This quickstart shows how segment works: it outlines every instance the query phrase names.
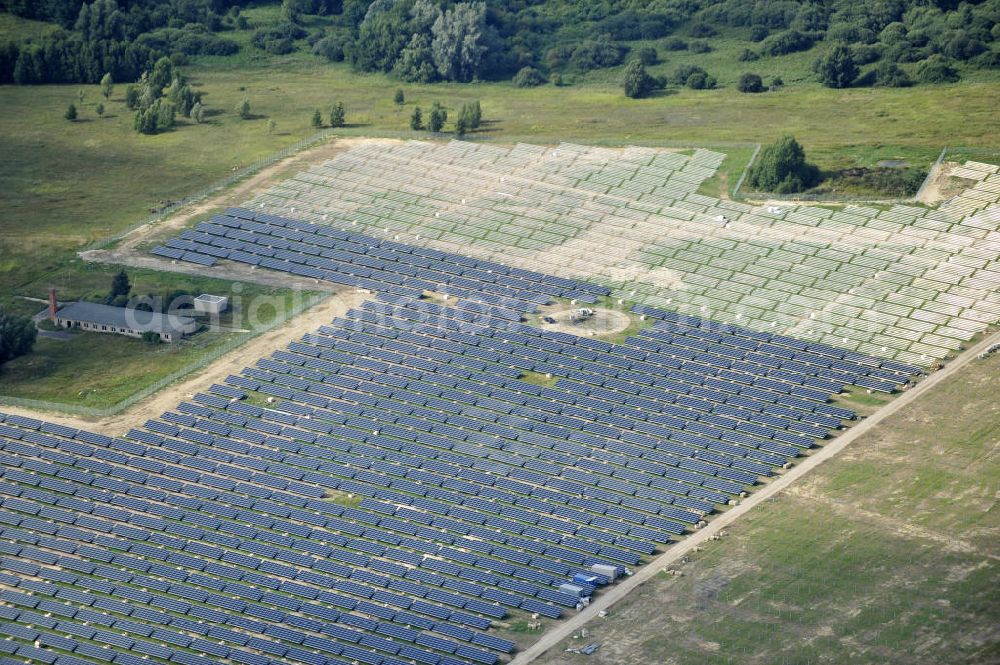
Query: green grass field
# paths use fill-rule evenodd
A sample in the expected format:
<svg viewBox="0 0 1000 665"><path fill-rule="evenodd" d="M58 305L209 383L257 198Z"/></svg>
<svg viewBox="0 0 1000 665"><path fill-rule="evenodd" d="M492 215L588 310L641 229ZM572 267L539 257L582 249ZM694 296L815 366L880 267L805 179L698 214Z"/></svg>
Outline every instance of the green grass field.
<svg viewBox="0 0 1000 665"><path fill-rule="evenodd" d="M1000 531L996 500L1000 479L1000 407L994 397L1000 385L1000 356L973 362L934 391L895 415L788 491L750 513L721 540L710 543L678 568L684 576L659 575L612 609L608 618L591 622L587 640L569 640L559 649L595 641L603 646L588 662L599 664L828 663L993 663L1000 659L1000 607L995 599L1000 577L997 545ZM554 651L540 662L569 665L579 658Z"/></svg>

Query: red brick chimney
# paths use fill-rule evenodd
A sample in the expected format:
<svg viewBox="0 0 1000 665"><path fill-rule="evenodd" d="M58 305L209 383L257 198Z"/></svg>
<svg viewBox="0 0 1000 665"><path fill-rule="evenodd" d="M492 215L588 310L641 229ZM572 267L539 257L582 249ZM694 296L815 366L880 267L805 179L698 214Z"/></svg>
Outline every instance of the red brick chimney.
<svg viewBox="0 0 1000 665"><path fill-rule="evenodd" d="M49 316L51 321L55 323L57 307L56 292L55 288L49 288Z"/></svg>

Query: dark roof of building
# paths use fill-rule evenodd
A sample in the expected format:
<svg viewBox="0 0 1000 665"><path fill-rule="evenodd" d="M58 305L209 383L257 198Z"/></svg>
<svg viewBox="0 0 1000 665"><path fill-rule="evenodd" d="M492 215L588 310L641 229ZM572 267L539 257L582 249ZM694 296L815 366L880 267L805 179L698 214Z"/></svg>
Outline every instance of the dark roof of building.
<svg viewBox="0 0 1000 665"><path fill-rule="evenodd" d="M140 332L154 331L160 333L171 333L182 334L191 330L191 326L196 324L195 319L170 314L166 315L158 313L87 302L76 302L65 305L55 313L58 318L128 329Z"/></svg>

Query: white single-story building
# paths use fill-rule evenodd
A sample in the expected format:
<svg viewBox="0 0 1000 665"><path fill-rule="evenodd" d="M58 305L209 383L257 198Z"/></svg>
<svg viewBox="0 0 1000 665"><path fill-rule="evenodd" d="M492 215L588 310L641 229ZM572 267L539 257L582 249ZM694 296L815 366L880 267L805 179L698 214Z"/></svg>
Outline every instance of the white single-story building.
<svg viewBox="0 0 1000 665"><path fill-rule="evenodd" d="M63 306L55 312L54 323L61 328L77 328L87 331L121 334L134 337L141 337L144 333L152 331L158 333L162 341L171 342L194 333L198 328L198 323L194 318L180 316L86 302L75 302Z"/></svg>
<svg viewBox="0 0 1000 665"><path fill-rule="evenodd" d="M197 313L202 314L220 314L228 309L229 302L227 297L208 294L202 294L194 298L194 308Z"/></svg>

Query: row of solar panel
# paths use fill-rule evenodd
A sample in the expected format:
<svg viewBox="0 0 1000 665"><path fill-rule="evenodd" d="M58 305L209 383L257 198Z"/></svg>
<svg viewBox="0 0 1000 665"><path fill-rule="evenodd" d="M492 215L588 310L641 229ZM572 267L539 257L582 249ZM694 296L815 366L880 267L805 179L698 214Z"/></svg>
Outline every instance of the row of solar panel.
<svg viewBox="0 0 1000 665"><path fill-rule="evenodd" d="M244 220L260 222L276 226L281 226L335 238L340 237L364 245L374 244L380 247L449 263L453 263L489 273L505 275L530 282L536 282L546 286L561 288L564 294L576 292L587 293L599 296L607 295L609 291L605 287L577 280L559 277L462 255L385 240L380 240L368 235L338 231L332 227L266 214L262 214L243 208L230 208L225 211L226 216ZM538 286L529 290L539 291Z"/></svg>
<svg viewBox="0 0 1000 665"><path fill-rule="evenodd" d="M346 275L348 284L363 286L370 281L394 284L419 281L429 290L447 290L474 300L481 300L480 294L489 294L489 304L520 304L523 310L548 301L550 295L579 298L590 303L608 292L606 288L555 278L561 285L524 279L496 271L491 267L483 269L466 265L476 260L429 250L433 257L413 255L421 249L395 243L390 247L376 239L355 234L357 242L332 238L318 232L329 228L311 225L309 233L288 230L280 226L246 221L220 216L167 242L166 247L157 248L154 253L183 261L187 253L198 253L209 257L224 258L333 281L342 281ZM533 278L539 275L522 271ZM367 283L354 284L361 278ZM352 234L332 231L345 236Z"/></svg>
<svg viewBox="0 0 1000 665"><path fill-rule="evenodd" d="M357 567L368 567L371 557L355 554L351 550L360 551L377 556L388 556L393 559L405 561L409 565L422 566L424 553L432 553L439 556L447 556L448 552L429 542L436 538L433 531L422 534L424 541L407 538L406 529L402 530L402 538L374 528L352 529L351 524L378 525L383 521L377 513L364 513L351 508L345 511L355 513L349 516L352 521L322 519L300 511L291 511L303 522L303 517L313 526L321 526L339 533L354 534L365 537L364 542L321 531L316 528L308 529L304 536L308 536L307 540L292 543L293 547L304 548L312 553L346 562ZM208 528L221 528L217 516L201 517L182 508L191 506L186 501L177 504L168 497L163 499L167 504L176 505L173 518ZM285 552L279 559L312 569L317 562L313 557L293 553ZM199 555L215 559L227 560L223 551L195 543L189 547ZM491 606L477 604L473 606L453 599L450 604L495 616L502 617L504 613ZM242 520L252 524L259 523L262 518L251 511L240 512L232 511L226 517L238 522ZM259 535L259 530L226 523L225 532L251 538ZM412 570L406 576L449 589L447 581ZM287 533L302 532L295 525L268 517L268 527ZM416 553L412 556L407 556L402 552L389 552L385 546L374 546L369 541L386 542L393 546L408 548ZM257 569L261 567L262 562L250 557L235 562ZM334 570L342 575L355 577L360 573L344 566L335 566ZM483 574L464 570L466 579L482 580ZM335 549L327 545L318 549L305 543L325 542L342 549ZM145 541L150 533L137 530L131 534ZM422 598L437 592L424 587L421 593L415 594ZM255 552L254 547L235 542L230 545ZM142 501L131 500L138 508L148 510L149 506ZM576 603L565 597L560 597L560 604L571 606ZM475 565L482 563L477 557L468 557L466 562ZM547 596L535 586L531 595ZM327 579L326 584L333 588L339 588L336 582ZM474 596L483 596L483 589L475 589ZM128 512L116 515L123 520L128 519ZM327 572L333 572L328 566L320 568ZM130 475L119 470L118 476ZM546 581L550 583L555 581L549 576ZM560 567L557 572L562 573L566 568ZM399 525L394 523L395 530L399 532ZM134 478L138 483L145 478ZM483 568L489 571L496 566ZM518 602L513 607L518 607L522 604ZM11 446L6 446L7 450L11 452ZM473 587L462 590L469 592ZM197 534L189 533L192 538Z"/></svg>
<svg viewBox="0 0 1000 665"><path fill-rule="evenodd" d="M433 495L439 501L450 500L458 504L478 507L480 512L470 513L461 509L413 499L414 504L462 517L468 521L479 524L499 523L493 517L502 507L501 500L513 505L526 502L529 496L543 497L553 503L538 501L533 504L554 515L561 514L585 523L593 518L577 513L569 513L562 506L567 503L585 505L582 500L570 501L564 496L525 484L479 473L477 479L493 481L480 487L449 474L472 475L472 470L464 471L457 463L461 459L456 455L448 455L453 464L436 462L429 458L423 461L408 455L425 451L419 446L399 446L403 455L394 455L408 464L412 462L414 469L401 464L383 462L380 456L365 457L365 453L370 455L372 447L360 445L356 446L357 457L347 453L354 448L342 442L357 434L346 428L336 428L336 439L291 428L282 428L282 434L302 440L310 440L320 444L337 444L338 463L327 462L318 465L314 460L321 460L332 451L317 446L296 444L296 453L281 455L282 463L269 466L278 474L294 473L301 476L292 467L318 468L325 477L307 473L302 477L335 489L344 486L336 477L363 480L378 487L396 487L419 496ZM582 551L633 564L637 562L636 555L602 545L575 541L571 546ZM559 537L530 526L522 525L515 529L514 523L502 523L516 533L551 541L561 541ZM663 509L661 513L686 522L697 521L697 516L689 512L673 509ZM585 563L581 556L552 548L544 553L576 563ZM512 510L523 523L534 524L542 521L530 513ZM462 491L473 496L488 493L490 501L475 501L463 498L457 491ZM524 554L512 553L505 550L505 557L515 562L523 562ZM649 552L651 548L646 544L628 540L630 546ZM231 442L216 436L215 445L227 444L227 450L234 447ZM647 504L637 501L626 501L626 496L618 500L624 505L629 502L649 509ZM235 445L253 454L257 449L246 444ZM506 488L507 492L487 489L494 483ZM636 514L622 512L634 522L641 521ZM289 444L272 438L267 441L270 445ZM391 450L391 442L382 434L379 443L384 441ZM568 572L563 565L555 570L559 575ZM419 479L419 485L407 481L402 478ZM529 477L536 481L545 477L535 474ZM316 423L310 418L303 421L309 426ZM682 527L675 525L670 530L680 532ZM495 469L497 465L491 462L486 468ZM436 467L437 473L422 469ZM315 417L326 417L326 414L316 412ZM239 463L237 457L232 457L231 462ZM656 534L663 540L669 539L661 534ZM624 527L618 526L615 531L621 532ZM234 437L240 437L240 432L234 432ZM556 523L564 527L571 524Z"/></svg>
<svg viewBox="0 0 1000 665"><path fill-rule="evenodd" d="M689 379L700 385L704 383L704 375L723 375L729 381L736 384L760 385L764 389L758 394L766 401L773 401L779 397L768 397L766 391L778 393L783 400L792 393L797 400L792 404L797 408L825 414L841 419L847 419L853 416L852 412L825 403L829 398L829 392L811 389L803 386L803 376L790 372L783 372L780 380L767 378L768 365L749 363L732 364L730 369L702 361L699 353L694 361L679 361L671 355L646 351L630 346L633 337L624 345L614 345L605 353L596 355L593 359L607 366L602 371L615 377L627 378L635 376L635 381L643 381L643 375L657 376L669 371L671 378ZM494 350L500 344L518 342L526 346L558 351L571 360L576 356L585 359L589 356L576 348L544 337L550 334L523 324L510 324L493 322L488 326L456 321L444 315L429 317L421 316L422 303L413 310L406 305L414 300L401 296L392 296L393 306L368 301L362 305L364 314L356 314L357 318L381 324L380 316L405 320L391 322L396 327L418 328L420 332L429 333L437 329L445 331L450 339L459 339L467 344L482 345L482 338L491 338L498 341L486 343ZM729 392L743 389L735 386ZM378 300L391 298L383 295Z"/></svg>
<svg viewBox="0 0 1000 665"><path fill-rule="evenodd" d="M205 635L205 626L197 620L229 625L251 633L301 644L313 634L322 633L351 644L362 644L394 653L403 645L382 641L381 635L452 654L464 655L478 662L495 662L497 656L477 648L400 625L375 620L344 610L317 604L295 611L306 617L261 605L244 604L221 595L200 591L191 585L163 582L152 587L156 594L141 590L136 584L153 578L133 576L127 585L121 581L121 572L110 581L95 574L109 567L73 560L71 571L93 567L94 574L78 574L59 567L49 568L31 562L39 559L52 560L43 549L15 545L18 558L0 558L0 568L22 575L41 578L33 580L16 577L17 583L11 583L39 599L34 608L45 609L59 616L72 618L79 609L90 608L140 618L156 625L172 626L182 631ZM147 636L151 633L160 642L188 648L193 640L186 634L169 631L157 635L154 629L128 622L129 632ZM492 635L457 629L471 643L509 653L514 644ZM40 538L39 546L50 548L65 542L53 538ZM336 600L342 608L344 597L326 593L324 602L329 606ZM288 624L292 629L263 624L257 619L277 624ZM56 557L52 565L60 566L65 557ZM273 653L282 647L274 643L267 651ZM230 640L241 646L247 645L245 636L242 640ZM57 598L61 604L46 602L43 598ZM185 593L181 600L171 595ZM246 607L237 613L233 608Z"/></svg>
<svg viewBox="0 0 1000 665"><path fill-rule="evenodd" d="M475 329L476 335L516 342L529 347L558 352L569 357L595 361L612 365L604 370L617 377L628 378L634 372L651 374L684 367L705 373L729 371L744 382L752 380L784 394L794 391L797 396L823 403L827 401L831 391L837 391L845 384L822 381L816 389L807 385L818 376L817 369L802 363L791 371L773 368L779 358L761 357L755 362L745 360L745 356L722 344L708 344L677 338L684 344L668 345L643 349L636 344L650 341L644 337L652 334L645 331L638 337L629 338L624 345L611 345L601 353L547 338L555 334L523 324L494 323L490 326L482 326ZM392 308L370 301L363 304L364 309L384 315L399 315L401 308L411 320L422 310L423 304L417 305L415 311L413 299L405 296L384 294L379 296L378 301L392 303ZM440 321L424 319L429 325L440 326ZM700 344L703 348L697 351L689 348L693 344ZM694 335L701 334L696 328L686 328ZM848 381L859 377L843 377Z"/></svg>
<svg viewBox="0 0 1000 665"><path fill-rule="evenodd" d="M342 264L440 280L445 283L472 288L479 284L491 284L491 290L525 301L536 299L539 295L560 296L567 292L564 288L473 268L443 259L424 257L386 247L373 237L361 242L339 240L312 233L286 232L284 228L216 216L211 222L199 224L195 230L182 233L179 238L204 246L203 250L223 259L227 256L223 250L246 252L262 257L271 257L296 263L306 263L311 256L332 259L329 263L309 264L333 269L342 268ZM179 247L168 242L167 247Z"/></svg>
<svg viewBox="0 0 1000 665"><path fill-rule="evenodd" d="M386 476L415 479L424 484L478 494L493 485L527 496L543 497L556 502L550 509L557 515L562 504L571 502L573 496L585 494L593 499L588 502L575 500L579 506L589 505L602 514L607 510L619 505L664 515L690 523L697 521L697 514L630 498L642 492L644 497L666 503L687 503L666 492L656 492L639 485L616 484L616 480L586 477L593 487L585 487L514 466L504 468L498 462L500 457L491 455L491 460L477 465L475 456L468 459L473 469L466 470L458 463L464 461L457 453L448 454L449 463L435 461L433 450L434 439L420 437L427 446L400 445L401 459L399 464L377 464L381 483L397 481ZM315 410L305 416L310 420L318 418L348 422L359 429L319 425L321 431L328 429L340 440L358 439L363 426L376 421L353 418L338 418L325 411ZM682 492L698 488L655 477L641 476L649 486ZM351 478L358 476L349 468L328 464L320 468ZM338 461L355 463L364 469L373 464L364 457L354 458L347 456ZM570 498L543 489L547 483L557 483L561 492L574 491ZM517 496L490 491L491 500L515 501ZM551 464L535 463L532 468L551 472ZM395 431L379 431L380 443ZM290 428L285 428L283 435L302 437ZM637 521L637 516L620 510L621 515ZM493 473L480 473L473 470L481 466ZM695 474L678 474L690 479L698 478ZM726 495L715 493L719 501L726 500ZM398 482L401 487L412 487L412 483ZM710 508L712 504L701 500L701 506ZM474 478L473 485L460 477ZM621 555L607 550L608 557ZM370 452L363 446L357 446L361 452ZM234 432L233 437L240 437L240 432ZM415 455L428 455L425 460ZM341 449L350 450L350 444ZM434 469L436 473L423 470Z"/></svg>
<svg viewBox="0 0 1000 665"><path fill-rule="evenodd" d="M885 359L858 352L841 349L819 342L812 342L796 339L789 336L752 330L668 311L640 304L633 307L632 312L654 318L667 324L661 327L671 330L670 326L697 328L721 335L729 335L806 352L834 360L840 360L851 363L851 371L868 371L867 375L903 383L909 378L920 373L920 368L893 360ZM877 370L883 370L880 374Z"/></svg>
<svg viewBox="0 0 1000 665"><path fill-rule="evenodd" d="M452 383L431 374L425 381L419 379L409 384L414 390L395 389L367 406L385 408L388 413L378 413L379 421L395 422L418 431L381 429L384 434L392 431L395 437L442 446L441 441L419 431L429 431L450 436L455 439L480 444L489 440L497 447L510 448L501 439L506 438L562 452L559 463L573 463L565 457L570 454L584 455L590 452L582 445L565 444L559 441L573 441L574 430L565 423L550 425L543 418L544 414L526 407L520 408L512 404L486 412L483 407L494 407L497 400L510 396L510 392L484 387L481 393L489 396L459 401L459 410L469 415L451 413L452 422L463 429L436 422L447 415L430 412L427 419L412 417L413 409L439 405L436 397L427 398L422 395L441 395L446 392L433 387L431 382ZM351 391L360 390L363 394L370 388L378 389L385 375L374 377L372 382L352 377L346 380L346 385L336 380L341 373L324 373L323 385L318 389L315 382L308 381L304 384L286 380L303 389L357 403L362 397ZM692 477L691 482L735 494L742 490L740 484L721 480L713 482L712 477L729 478L743 484L753 484L757 475L727 471L723 468L706 466L702 470L708 477ZM245 374L258 380L256 384L243 384L249 388L266 391L259 381L281 382L281 375L250 369ZM297 365L290 365L272 360L263 363L273 370L297 374L311 371L297 369ZM631 425L621 431L605 428L608 438L615 439L632 429ZM329 391L324 384L339 384L344 390ZM404 404L411 414L394 416L401 411L400 404ZM498 414L504 409L513 415L505 417ZM461 386L465 389L477 387L473 384ZM471 405L468 409L461 406L463 401ZM712 495L711 500L720 500L720 495ZM343 410L343 406L338 404L333 408ZM747 456L751 451L738 450ZM451 406L446 400L440 405ZM534 455L546 455L541 450Z"/></svg>
<svg viewBox="0 0 1000 665"><path fill-rule="evenodd" d="M418 557L416 562L413 563L415 564L419 564L419 557ZM628 560L633 562L635 561L634 557L633 559ZM311 522L315 523L315 517ZM286 524L284 528L290 528ZM370 518L368 521L371 522ZM550 581L552 580L548 580L546 581ZM371 534L374 535L376 534Z"/></svg>
<svg viewBox="0 0 1000 665"><path fill-rule="evenodd" d="M102 542L102 544L115 549L113 544L109 542ZM124 564L128 562L124 560L118 560L114 562L117 564ZM65 547L61 547L61 551L66 551ZM162 574L166 574L166 570L164 570ZM149 552L146 553L148 557ZM191 597L189 595L185 597Z"/></svg>
<svg viewBox="0 0 1000 665"><path fill-rule="evenodd" d="M653 551L649 544L613 534L625 534L660 542L669 541L669 535L615 521L599 520L602 530L581 526L578 522L562 522L544 516L555 514L556 505L585 506L585 502L580 497L552 496L550 503L489 488L495 479L486 473L511 475L523 465L527 469L549 469L552 465L501 453L497 454L471 450L465 445L445 450L416 444L399 443L381 432L377 435L361 436L357 430L339 429L336 438L308 433L304 437L324 446L313 451L312 446L297 444L297 453L312 454L320 457L335 452L340 461L355 464L363 470L375 467L398 471L396 467L379 463L388 458L419 467L424 463L442 468L454 477L483 484L480 493L488 493L489 501L466 499L444 490L445 482L440 480L433 486L399 480L391 482L409 495L377 489L373 492L352 486L358 493L412 505L437 514L446 515L453 511L471 525L485 524L538 540L560 543L585 552L595 552L593 543L585 543L559 535L550 528L586 537L599 543L614 543L643 552ZM229 407L243 411L258 411L255 415L269 420L282 412L262 412L256 407L235 403ZM635 557L600 545L598 551L612 558L634 563ZM299 423L306 427L314 424L314 418L326 417L323 412L310 410ZM635 494L640 497L663 499L664 493L640 487ZM517 537L515 546L530 551L541 551L538 546ZM441 502L446 499L474 509L470 513ZM642 506L641 502L624 495L620 500L622 505ZM447 460L451 466L445 467L417 458ZM689 523L695 516L680 512L673 515ZM494 519L497 514L517 520L521 525ZM296 409L286 403L277 407L301 413L304 407ZM199 415L223 419L206 408ZM239 430L233 430L232 437L252 439ZM249 432L253 434L257 424L248 421ZM246 444L236 444L242 452L250 451ZM233 446L227 441L218 439L216 445ZM289 436L302 438L302 433L287 431ZM329 479L325 483L342 487L339 482ZM515 508L516 504L527 506L532 511ZM376 444L351 443L352 439ZM546 530L533 525L539 524L549 525ZM169 413L163 419L174 421ZM681 532L679 525L672 532ZM710 509L711 504L700 502ZM486 537L483 531L476 536Z"/></svg>
<svg viewBox="0 0 1000 665"><path fill-rule="evenodd" d="M278 529L285 533L295 533L305 537L311 532L308 528L285 522L268 516L265 527ZM185 491L195 496L204 495L206 492L199 492L198 487L160 480L149 485L155 488L165 487L173 491ZM119 480L99 479L92 482L97 486L106 487L114 491L129 491L128 483ZM294 514L307 524L316 524L316 518L310 513L294 510L283 509L277 511L276 515ZM369 533L363 529L358 530L348 524L342 522L338 525L350 534L378 536L385 540L385 533L374 530ZM483 621L457 613L447 618L483 627L489 626L487 621L484 625ZM195 538L199 536L196 529L182 525L173 525L172 532ZM400 552L396 555L410 565L419 565L423 555L408 556L405 552ZM275 513L275 509L271 503L255 503L248 504L261 512ZM345 554L342 559L358 565L363 565L369 560L362 556ZM308 540L299 540L295 542L281 543L288 546L312 551ZM215 527L219 525L211 521L216 518L208 518L208 522L195 516L190 518L193 523ZM176 510L182 506L191 507L190 502L181 502L177 509L167 511L172 518L179 519ZM107 498L107 493L88 490L87 495ZM246 519L251 519L254 524L260 523L264 516L256 517L249 513ZM229 524L227 533L235 533L244 529ZM59 477L72 476L76 478L80 475L63 471ZM153 493L164 501L169 501L161 496L163 492L156 488ZM121 468L109 470L109 474L117 470L119 475L126 475ZM83 465L88 468L101 465L91 463ZM132 458L124 461L136 462L139 458ZM231 498L223 493L217 493L223 498ZM144 506L148 511L149 505L140 502L140 506ZM21 473L9 469L8 474ZM553 578L546 578L543 582L552 582ZM315 508L325 506L314 504L310 505ZM23 482L31 478L20 477ZM421 544L421 549L426 551L427 547ZM84 476L81 481L90 480ZM132 493L139 490L131 488ZM332 512L327 506L326 512ZM369 549L367 545L362 545L365 549ZM336 569L343 572L343 567ZM398 539L390 538L390 542ZM370 517L367 522L373 522ZM340 511L332 510L335 514ZM150 489L143 492L149 493ZM493 612L492 608L488 611Z"/></svg>
<svg viewBox="0 0 1000 665"><path fill-rule="evenodd" d="M374 665L408 665L414 661L428 665L459 665L471 661L490 665L496 661L495 655L465 646L453 651L454 657L441 655L422 647L439 648L442 644L425 638L419 646L397 642L368 633L354 642L342 642L241 617L230 617L225 624L218 625L225 615L214 610L198 610L193 606L190 615L198 620L179 617L86 593L70 594L59 592L60 601L41 599L29 594L6 590L0 592L0 615L17 621L0 625L0 632L11 637L0 642L0 653L11 653L28 658L28 662L63 664L110 662L123 665L144 665L154 658L184 665L213 665L221 659L248 665L266 665L295 662L311 665L348 665L353 662ZM341 639L356 638L357 632L315 620L297 618L297 625ZM15 581L26 584L20 577L4 575L13 587ZM88 660L60 654L51 649L70 652ZM66 603L68 597L82 606L78 608ZM187 634L161 626L169 626L184 630ZM97 597L88 607L89 595ZM379 650L394 656L381 655Z"/></svg>
<svg viewBox="0 0 1000 665"><path fill-rule="evenodd" d="M810 438L765 426L753 413L738 406L722 407L733 398L705 389L700 396L678 394L659 388L642 388L626 384L627 392L636 394L627 406L634 409L642 409L669 416L663 423L677 425L677 418L696 420L700 418L697 410L716 415L713 425L739 430L749 427L763 439L753 444L756 449L766 444L771 451L780 454L796 454L794 449L778 443L768 443L766 439L780 440L799 447L808 447L812 445ZM419 347L406 348L409 343L397 342L389 343L352 331L339 331L339 336L347 340L337 345L338 349L383 361L405 364L405 350L415 357L446 356L449 352L437 349L429 350ZM589 380L591 385L575 381L558 380L557 388L572 388L576 393L603 399L609 402L618 398L613 389L598 388L591 384L606 386L608 382L588 373L566 372L575 378ZM571 418L573 407L564 407L555 415L547 415L537 410L529 410L529 417L554 425L529 427L543 432L556 425L579 429L587 424L587 414L582 412ZM615 438L620 435L620 430L632 430L637 424L628 418L617 420L613 417L603 419L607 424L589 424L590 430ZM511 397L505 384L502 388L486 389L485 399L495 398L510 399L516 404L529 405L532 398ZM810 425L789 426L818 438L827 434L824 429ZM460 393L451 395L454 399L474 404L478 401ZM322 380L323 372L300 372L301 375ZM740 424L736 418L758 424ZM484 389L470 386L471 391L477 392ZM709 416L701 415L701 420L712 420ZM324 370L331 373L335 368L329 367ZM396 351L384 350L389 345ZM671 407L672 402L683 406Z"/></svg>
<svg viewBox="0 0 1000 665"><path fill-rule="evenodd" d="M719 443L708 446L736 457L733 459L720 460L717 456L705 458L723 466L745 469L755 476L769 473L769 465L783 464L783 458L759 451ZM329 385L338 383L338 375L328 373L323 384L310 384L314 391L297 395L295 390L284 385L263 385L258 380L239 385L289 400L296 396L299 401L325 407L328 397L343 398L344 394ZM484 407L495 413L514 408L495 398L477 398L483 406L430 402L434 408L428 413L428 417L455 417L467 414L482 417ZM539 445L546 445L546 439L542 435L522 433L514 429L497 430L495 425L492 433L485 432L475 437L476 444L501 447L507 444L497 437L528 441L529 439ZM610 450L615 445L626 445L626 449L637 454L644 450L640 447L627 448L627 444L617 444L615 441L586 432L571 432L563 439ZM621 440L656 450L657 448L669 449L671 444L655 440L645 433L623 430L617 435ZM354 356L357 365L370 368L376 372L399 372L403 376L407 370L404 365L393 366L366 356ZM334 354L345 355L340 352L324 350L320 344L320 348L310 348L308 344L296 343L293 348L307 358L311 355L338 360L343 363L351 362L351 356L335 357ZM446 365L439 368L434 374L427 374L428 382L443 382L447 380L439 377L449 375L463 378L479 378L468 372L449 372ZM502 398L515 404L526 404L532 394L522 395L513 389L502 394ZM350 367L340 367L339 374L346 374L354 379L374 378L373 375L366 376L367 369L352 371ZM268 382L277 377L261 370L247 369L246 377L257 376ZM713 474L748 482L750 478L726 474L715 468ZM697 456L699 451L685 448L673 448L684 454ZM410 412L428 404L427 401L417 407L407 407ZM762 463L745 458L752 456L761 460ZM672 437L681 435L679 432L671 432ZM380 398L369 397L367 403ZM386 397L393 395L391 389ZM343 387L350 388L353 382ZM661 460L670 463L669 458Z"/></svg>
<svg viewBox="0 0 1000 665"><path fill-rule="evenodd" d="M539 366L534 364L525 365L527 358L545 353L547 363L541 367L546 373L578 380L596 387L620 391L625 402L620 409L629 413L628 418L646 420L648 412L659 412L660 408L655 402L639 397L644 395L671 402L681 394L735 406L734 417L819 438L826 436L825 428L838 428L841 419L814 413L815 405L804 404L810 411L785 410L781 417L771 416L762 421L756 416L741 414L738 407L747 407L747 411L760 413L762 409L773 407L777 398L764 390L735 386L717 380L708 385L681 380L692 376L690 372L663 377L663 368L656 374L650 364L627 361L636 369L609 371L606 365L556 353L539 352L517 344L518 340L506 335L500 340L486 338L474 339L475 345L458 343L436 326L421 326L418 335L412 334L413 327L405 323L401 326L393 317L353 310L354 321L337 320L333 325L346 331L327 332L329 328L322 328L321 332L342 337L354 331L360 331L393 340L422 343L438 351L448 351L529 371L538 371ZM575 397L551 390L546 398L575 404ZM396 341L376 341L374 345L389 349L404 348ZM842 410L839 415L850 416L850 411ZM797 407L803 402L795 401Z"/></svg>
<svg viewBox="0 0 1000 665"><path fill-rule="evenodd" d="M587 449L584 445L595 445L599 448L613 449L615 442L590 435L570 432L563 440L579 442L577 448L572 444L564 444L555 439L546 439L543 435L513 430L491 430L487 427L482 430L482 434L470 433L466 436L458 438L458 441L507 449L511 449L512 444L503 441L501 436L530 445L583 454ZM699 455L697 450L685 449L678 446L659 445L647 435L633 433L631 437L627 431L621 439L642 443L653 449L683 451L719 464L719 456ZM415 434L404 429L397 431L382 429L387 432L392 431L395 437L417 441L448 450L454 449L456 444L437 436ZM258 382L254 387L261 392L278 396L287 399L303 401L301 390L296 396L296 390ZM726 471L720 468L706 466L701 468L688 466L688 468L698 468L703 473L707 473L711 476L736 478L744 482L749 482L756 478L752 475L748 476ZM352 394L336 388L331 391L311 383L303 388L314 390L304 395L311 397L319 394L351 400ZM393 421L393 411L398 412L400 408L398 401L401 397L393 396L392 400L386 399L384 404L389 414L381 414L372 409L371 414L379 416L379 420L369 421L375 423ZM755 454L754 450L741 449L737 446L720 445L710 447L720 450L725 449L727 453L758 457L766 457L767 453ZM751 467L767 470L767 465L748 461L728 460L723 464L739 468ZM617 446L617 450L647 455L651 452L638 446L629 447L625 444ZM250 370L247 375L252 374L260 380L280 379L281 376ZM693 475L689 480L699 479L698 485L719 485ZM411 399L418 408L427 404L429 400ZM672 462L673 457L655 456L659 461ZM688 487L686 491L692 495L699 494L694 487ZM475 407L471 407L463 412L476 416ZM711 500L717 500L721 497L716 494L705 495ZM321 426L307 422L306 427L313 429ZM727 485L725 489L732 491L739 485ZM772 456L776 462L784 463L782 457ZM463 410L451 409L457 415L461 415ZM671 436L681 437L680 433L671 432ZM538 451L535 455L545 457L545 453ZM698 509L705 510L704 504L699 504ZM343 409L338 405L333 405L333 409ZM523 451L531 451L531 448L522 448ZM396 417L396 422L406 422ZM367 422L358 419L358 423Z"/></svg>
<svg viewBox="0 0 1000 665"><path fill-rule="evenodd" d="M152 520L139 517L123 509L95 508L87 513L127 522L154 524L164 531L190 540L182 549L199 557L236 563L273 576L285 576L290 579L321 584L323 588L333 588L369 599L378 589L359 586L352 582L334 580L329 575L337 575L387 587L388 580L378 580L361 570L370 564L371 558L343 549L336 549L328 544L322 547L303 545L309 539L300 539L285 546L311 552L312 556L294 554L294 550L274 550L278 560L286 563L276 564L227 555L225 550L203 544L195 539L202 538L233 548L254 551L251 541L241 541L232 535L235 531L228 522L219 523L217 518L179 507L190 503L173 501L168 497L162 500L172 507L152 510L147 502L138 502L144 512L151 512L158 517ZM393 606L409 609L440 619L481 628L490 626L487 620L438 606L426 606L425 602L412 607L411 601L401 605L398 598ZM253 579L254 583L268 587L279 588L256 574L214 564L197 566L198 562L187 556L175 555L170 562L219 573L230 579ZM455 598L444 604L461 607L497 618L504 616L504 611L496 606ZM372 546L360 545L340 536L316 529L306 530L323 542L339 546L354 547L358 551L374 550ZM424 554L409 555L404 551L389 551L384 547L378 550L379 554L415 567L421 563ZM63 511L34 507L28 502L9 499L3 503L6 507L33 514L43 510L51 515L64 516ZM137 544L118 542L119 548L139 552L144 556L160 560L165 558L163 551ZM90 517L74 520L73 523L103 532L118 531ZM38 482L40 478L8 468L3 476L30 485L32 481ZM286 527L291 529L290 533L302 532L303 528L268 517L267 529L282 531ZM441 587L444 581L418 572L409 571L406 576ZM72 496L108 501L108 493L97 491L78 491ZM320 570L328 575L309 575L303 577L301 572L288 567L287 562L306 568ZM365 529L364 534L378 536L381 541L389 540L403 546L399 538L387 537L385 531ZM131 537L144 542L153 535L141 529L129 529L125 532ZM443 602L433 597L437 590L417 585L420 592L415 596L438 602ZM79 499L58 503L63 507L78 510L91 506ZM163 522L165 515L174 520L188 520L200 528ZM255 524L266 519L247 510L244 516ZM358 567L353 569L345 565L324 560L333 559ZM258 529L254 532L263 538L267 537L269 532ZM379 616L392 615L394 610L384 609ZM206 529L220 533L216 538L206 534ZM47 528L36 523L33 527L45 533ZM100 544L107 546L115 544L114 538ZM428 549L427 545L415 542L424 552ZM571 606L567 598L561 598L563 606ZM157 574L163 574L162 567L158 565ZM31 492L33 497L39 496L39 492ZM265 542L275 541L272 535ZM482 579L482 575L471 578ZM315 559L322 555L325 559Z"/></svg>

